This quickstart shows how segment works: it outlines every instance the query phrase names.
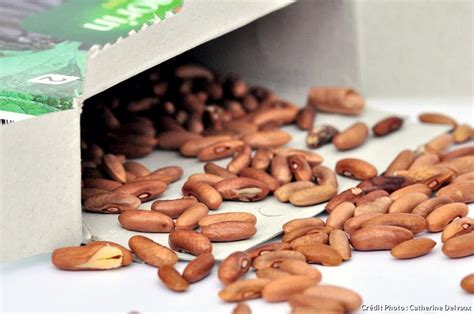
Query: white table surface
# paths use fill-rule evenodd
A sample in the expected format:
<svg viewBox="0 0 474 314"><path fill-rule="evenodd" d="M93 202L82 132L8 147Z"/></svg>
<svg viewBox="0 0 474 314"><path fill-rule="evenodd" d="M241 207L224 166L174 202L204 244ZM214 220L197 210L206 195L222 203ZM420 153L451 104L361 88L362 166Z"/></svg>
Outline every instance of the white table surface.
<svg viewBox="0 0 474 314"><path fill-rule="evenodd" d="M70 272L57 270L51 265L49 253L6 264L1 264L0 281L0 312L127 312L132 311L170 313L230 313L235 305L221 302L216 293L223 287L217 279L217 266L211 275L204 280L191 286L188 291L180 294L171 292L158 280L156 268L135 263L131 266L111 271L83 272ZM474 297L464 292L459 285L462 278L469 273L474 272L474 257L459 259L449 259L441 253L440 233L430 234L422 234L439 242L434 250L424 257L403 261L393 259L388 251L370 252L361 252L353 251L352 259L337 267L327 267L316 265L323 275L322 283L339 285L353 289L361 294L364 300L362 309L357 313L369 312L378 313L420 312L418 313L453 312L472 313L474 308ZM461 122L473 123L474 119L472 102L439 104L441 103L400 100L384 101L370 100L371 106L407 116L414 120L421 111L439 111L447 113ZM268 304L261 300L247 301L254 313L290 313L290 307L285 303ZM458 306L471 307L464 310L450 310L445 306ZM474 205L471 203L469 216L474 217ZM180 270L184 269L185 263L181 262L176 266ZM433 306L441 308L436 310Z"/></svg>

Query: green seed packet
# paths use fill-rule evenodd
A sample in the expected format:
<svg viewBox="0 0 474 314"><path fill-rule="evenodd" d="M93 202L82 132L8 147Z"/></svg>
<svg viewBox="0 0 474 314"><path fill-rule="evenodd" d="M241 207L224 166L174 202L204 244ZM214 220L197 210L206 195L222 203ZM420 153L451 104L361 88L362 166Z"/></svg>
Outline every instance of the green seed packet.
<svg viewBox="0 0 474 314"><path fill-rule="evenodd" d="M94 44L114 43L118 37L126 37L130 31L140 29L144 23L149 24L156 18L165 19L170 12L175 13L183 6L183 0L63 0L58 4L58 0L2 0L0 11L0 83L0 125L51 112L73 108L73 99L81 95L87 59L87 50Z"/></svg>

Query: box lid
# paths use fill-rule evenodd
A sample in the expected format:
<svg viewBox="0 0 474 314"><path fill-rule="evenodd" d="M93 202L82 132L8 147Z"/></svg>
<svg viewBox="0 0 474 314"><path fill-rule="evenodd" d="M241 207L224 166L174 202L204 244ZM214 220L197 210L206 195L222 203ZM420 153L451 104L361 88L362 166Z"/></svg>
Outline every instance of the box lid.
<svg viewBox="0 0 474 314"><path fill-rule="evenodd" d="M274 0L256 1L244 0L224 1L202 0L128 0L58 0L27 0L23 1L5 0L2 4L0 24L2 31L0 35L0 98L0 119L10 122L51 112L73 108L73 98L81 96L86 99L132 76L210 40L229 32L271 12L290 4L293 0Z"/></svg>

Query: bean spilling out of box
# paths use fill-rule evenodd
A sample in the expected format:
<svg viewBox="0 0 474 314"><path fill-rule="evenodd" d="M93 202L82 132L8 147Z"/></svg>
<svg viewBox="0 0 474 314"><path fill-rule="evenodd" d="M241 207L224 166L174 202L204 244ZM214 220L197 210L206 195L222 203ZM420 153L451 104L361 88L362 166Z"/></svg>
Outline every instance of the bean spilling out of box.
<svg viewBox="0 0 474 314"><path fill-rule="evenodd" d="M327 221L316 218L295 219L282 226L282 240L244 252L234 252L220 264L218 276L225 287L218 294L223 301L241 301L261 297L270 302L288 301L295 312L313 310L343 312L359 309L362 301L358 294L346 288L320 284L321 273L306 263L336 266L351 259L351 251L390 250L395 259L409 259L428 254L436 245L435 241L419 235L425 232L442 232L443 253L452 259L474 255L474 220L468 217L467 203L474 202L474 145L453 146L473 140L473 128L468 125L459 125L454 119L439 113L420 114L420 122L452 125L452 130L415 149L404 149L386 169L377 169L369 161L352 158L339 159L334 170L324 166L324 157L313 150L324 145L333 145L340 151L349 150L396 131L403 126L403 119L392 115L370 127L356 118L365 108L365 99L353 89L340 87L310 88L306 105L301 107L279 98L275 92L260 86L250 86L235 74L222 77L201 65L167 63L128 81L96 97L85 106L82 122L82 197L84 210L101 214L116 214L122 227L132 231L169 233L169 249L141 235L130 237L128 249L112 242L93 242L81 247L59 248L53 254L53 265L65 270L110 269L128 265L132 262L132 252L145 263L158 268L158 275L165 285L174 291L183 291L209 274L215 264L211 243L245 240L258 233L255 215L242 212L219 213L219 207L226 201L256 202L272 196L291 206L309 206L326 202ZM203 172L190 175L182 187L183 198L155 200L184 173L178 165L151 170L133 159L143 157L159 149L179 151L184 158L196 158L204 163ZM354 116L354 124L345 130L318 120L319 111ZM299 149L285 147L292 136L279 128L294 123L307 135L306 146ZM173 266L179 261L175 251L196 255L181 275ZM338 191L338 174L361 181L349 190ZM472 274L464 279L461 286L467 291L473 292ZM232 157L226 167L221 167L212 161ZM250 268L255 269L256 279L244 279ZM151 210L140 209L141 202L152 201ZM250 311L247 305L240 304L235 312Z"/></svg>

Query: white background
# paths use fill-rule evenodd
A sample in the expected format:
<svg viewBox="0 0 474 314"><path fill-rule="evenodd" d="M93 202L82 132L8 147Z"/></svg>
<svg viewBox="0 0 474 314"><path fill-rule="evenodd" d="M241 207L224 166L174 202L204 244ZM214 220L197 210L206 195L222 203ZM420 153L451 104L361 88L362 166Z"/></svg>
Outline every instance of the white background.
<svg viewBox="0 0 474 314"><path fill-rule="evenodd" d="M171 292L164 287L158 279L156 268L135 263L131 266L111 271L70 272L57 270L50 264L50 255L41 255L1 266L1 304L0 308L2 312L17 311L66 312L64 311L99 312L105 311L124 312L132 311L170 313L178 312L195 313L213 312L218 313L231 313L235 304L227 304L219 300L217 293L222 287L216 276L217 268L204 280L191 286L188 291L180 294ZM445 305L469 306L473 307L474 298L462 290L459 285L462 278L469 273L474 272L474 256L461 259L449 259L441 253L440 233L435 234L422 234L439 242L434 250L424 257L402 261L393 259L388 251L370 252L354 252L351 260L337 267L327 267L315 265L323 274L322 283L339 285L353 289L361 294L365 306L387 305L403 307L396 309L371 311L376 312L394 313L416 311L412 306L442 306L445 313ZM372 107L407 115L414 120L419 111L442 111L452 116L461 122L474 122L472 105L459 105L453 104L424 106L420 103L404 101L382 102L371 100ZM290 313L290 307L285 303L269 304L259 300L248 301L253 313ZM469 205L471 212L469 216L474 217L474 205ZM185 263L181 262L176 266L180 270L184 269ZM421 313L431 313L435 311L417 311ZM249 273L246 277L253 277L254 273Z"/></svg>

